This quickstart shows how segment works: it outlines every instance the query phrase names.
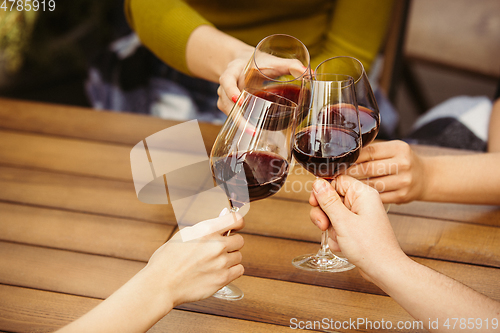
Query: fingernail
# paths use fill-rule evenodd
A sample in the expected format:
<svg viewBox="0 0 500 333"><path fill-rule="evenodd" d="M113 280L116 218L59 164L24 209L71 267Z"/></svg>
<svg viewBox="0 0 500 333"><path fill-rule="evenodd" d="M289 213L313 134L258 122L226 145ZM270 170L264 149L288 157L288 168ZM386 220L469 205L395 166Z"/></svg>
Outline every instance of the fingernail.
<svg viewBox="0 0 500 333"><path fill-rule="evenodd" d="M245 127L245 132L251 136L253 137L256 133L256 130L252 129L247 127L246 129Z"/></svg>
<svg viewBox="0 0 500 333"><path fill-rule="evenodd" d="M319 193L323 192L327 190L327 186L328 186L327 182L323 180L316 180L313 185L313 189L315 193Z"/></svg>
<svg viewBox="0 0 500 333"><path fill-rule="evenodd" d="M320 221L316 220L315 219L314 224L318 227L320 227Z"/></svg>
<svg viewBox="0 0 500 333"><path fill-rule="evenodd" d="M234 103L236 103L238 99L238 96L237 95L233 95L231 99Z"/></svg>
<svg viewBox="0 0 500 333"><path fill-rule="evenodd" d="M220 212L219 217L223 216L227 214L229 210L226 208L225 208Z"/></svg>

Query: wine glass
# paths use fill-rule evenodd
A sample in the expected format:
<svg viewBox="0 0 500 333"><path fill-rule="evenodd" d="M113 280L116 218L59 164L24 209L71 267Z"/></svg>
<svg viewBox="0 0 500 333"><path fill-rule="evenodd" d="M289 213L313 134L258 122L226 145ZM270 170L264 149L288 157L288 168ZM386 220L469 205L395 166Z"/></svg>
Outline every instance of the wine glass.
<svg viewBox="0 0 500 333"><path fill-rule="evenodd" d="M256 47L252 56L245 69L241 74L238 81L238 87L242 90L246 88L264 90L279 95L297 103L299 98L302 80L303 77L310 74L310 56L307 47L299 40L292 36L284 34L275 34L266 37L260 41Z"/></svg>
<svg viewBox="0 0 500 333"><path fill-rule="evenodd" d="M362 134L362 146L364 147L371 143L378 134L381 120L380 114L376 100L365 70L361 62L355 58L347 56L338 56L325 60L316 67L315 72L319 74L326 73L337 73L352 76L355 83L355 88ZM390 211L390 204L383 204L387 213Z"/></svg>
<svg viewBox="0 0 500 333"><path fill-rule="evenodd" d="M318 65L315 70L315 74L324 74L333 73L347 75L353 77L358 106L359 116L362 134L362 143L363 148L373 141L379 132L380 122L380 115L377 103L372 89L363 66L361 62L355 58L347 56L340 56L329 58Z"/></svg>
<svg viewBox="0 0 500 333"><path fill-rule="evenodd" d="M362 142L353 78L347 75L333 74L319 74L315 73L313 77L304 78L303 94L309 97L304 99L299 107L305 115L305 119L296 126L295 137L293 148L293 156L300 165L317 177L331 180L355 162L359 155ZM292 260L293 265L303 270L326 272L340 272L355 268L347 260L332 253L328 245L328 231L323 231L320 250L315 254L308 254L297 257Z"/></svg>
<svg viewBox="0 0 500 333"><path fill-rule="evenodd" d="M233 212L242 212L244 208L249 209L249 202L266 198L278 192L286 180L292 156L291 152L295 123L295 115L297 104L283 97L263 90L245 89L239 97L217 137L211 152L210 161L213 176L215 181L225 192L230 202ZM217 292L214 296L223 299L235 300L243 298L243 292L232 283Z"/></svg>

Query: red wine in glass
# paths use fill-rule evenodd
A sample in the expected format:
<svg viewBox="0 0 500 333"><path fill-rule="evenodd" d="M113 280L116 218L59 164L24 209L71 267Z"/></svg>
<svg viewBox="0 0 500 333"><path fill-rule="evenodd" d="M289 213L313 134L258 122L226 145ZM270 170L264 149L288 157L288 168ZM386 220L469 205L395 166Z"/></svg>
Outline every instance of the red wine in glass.
<svg viewBox="0 0 500 333"><path fill-rule="evenodd" d="M266 198L278 192L286 180L288 173L288 161L279 155L268 152L260 151L251 151L240 153L234 153L216 161L213 166L214 177L218 185L224 188L234 207L240 208L246 203ZM243 167L244 173L240 172Z"/></svg>
<svg viewBox="0 0 500 333"><path fill-rule="evenodd" d="M363 106L358 106L359 114L359 118L362 134L362 143L363 147L364 147L373 141L377 135L379 131L380 119L379 114Z"/></svg>
<svg viewBox="0 0 500 333"><path fill-rule="evenodd" d="M329 179L346 169L356 161L359 155L359 134L352 130L330 126L320 125L321 129L316 126L310 126L297 133L293 150L293 154L298 163L302 165L307 170L318 177Z"/></svg>
<svg viewBox="0 0 500 333"><path fill-rule="evenodd" d="M289 108L281 108L278 104L274 104L267 109L265 114L252 114L249 120L254 125L260 124L259 126L266 130L275 131L280 131L292 125L293 123L295 113L295 109ZM296 104L300 96L300 86L292 84L280 84L269 86L261 90L247 89L256 96L271 102L288 105L290 106Z"/></svg>
<svg viewBox="0 0 500 333"><path fill-rule="evenodd" d="M268 86L263 89L263 90L283 97L294 102L294 103L298 104L301 90L299 85L291 84L277 84L275 85Z"/></svg>

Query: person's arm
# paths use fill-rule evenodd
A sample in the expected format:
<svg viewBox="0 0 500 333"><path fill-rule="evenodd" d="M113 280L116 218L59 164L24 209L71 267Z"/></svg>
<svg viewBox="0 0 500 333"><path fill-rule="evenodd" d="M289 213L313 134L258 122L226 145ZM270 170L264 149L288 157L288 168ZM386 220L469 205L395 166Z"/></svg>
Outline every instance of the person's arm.
<svg viewBox="0 0 500 333"><path fill-rule="evenodd" d="M379 191L384 203L403 203L415 200L477 204L500 204L500 174L496 168L500 163L500 153L490 153L466 155L424 157L415 153L407 143L400 141L374 142L363 149L355 165L348 169L346 174L363 181Z"/></svg>
<svg viewBox="0 0 500 333"><path fill-rule="evenodd" d="M186 57L187 65L191 73L196 76L214 82L219 82L219 79L226 70L230 62L236 59L241 60L241 72L253 54L255 48L209 25L201 25L192 32L188 40L186 50Z"/></svg>
<svg viewBox="0 0 500 333"><path fill-rule="evenodd" d="M214 233L191 241L183 242L179 232L153 254L146 266L130 280L100 304L82 317L62 328L57 332L145 332L176 306L183 303L201 300L210 296L222 287L243 274L244 268L240 263L242 258L239 251L243 245L243 237L238 234L232 234L228 237L223 235L229 230L237 230L243 228L243 219L236 220L234 214L229 214L218 218L214 221L228 226Z"/></svg>
<svg viewBox="0 0 500 333"><path fill-rule="evenodd" d="M313 192L310 198L310 203L313 207L310 214L312 221L322 230L329 228L329 245L334 249L339 248L350 262L357 266L364 277L378 286L396 301L412 316L423 323L426 328L434 332L450 332L443 324L448 318L477 318L488 319L490 324L487 330L484 324L479 330L476 325L472 331L498 331L500 316L500 303L489 298L456 281L412 260L404 254L398 243L377 191L349 176L341 175L330 184L323 180L317 180L313 185ZM437 330L429 327L429 323L437 319L440 324ZM496 327L491 325L493 319L496 319Z"/></svg>
<svg viewBox="0 0 500 333"><path fill-rule="evenodd" d="M241 92L237 84L238 79L254 52L254 47L246 44L239 40L220 31L213 27L206 25L202 25L195 29L189 38L186 50L186 57L189 70L194 75L211 81L220 83L217 93L219 97L217 104L218 108L223 112L228 114Z"/></svg>
<svg viewBox="0 0 500 333"><path fill-rule="evenodd" d="M497 332L500 328L500 303L493 300L484 295L477 292L461 283L416 262L408 258L400 261L392 268L390 273L384 272L372 276L372 280L410 314L414 318L423 322L425 327L434 332L451 332L445 325L447 319L449 324L454 325L453 317L459 320L465 318L466 325L461 327L469 327L468 317L472 319L474 329L469 329L468 332ZM480 330L477 324L479 318L482 327L486 328L485 319L489 324L489 329ZM428 322L435 322L439 323L435 330L428 326ZM462 329L458 330L462 322L458 322L454 331L465 331Z"/></svg>
<svg viewBox="0 0 500 333"><path fill-rule="evenodd" d="M493 105L489 123L488 142L488 152L500 152L500 98L497 98Z"/></svg>

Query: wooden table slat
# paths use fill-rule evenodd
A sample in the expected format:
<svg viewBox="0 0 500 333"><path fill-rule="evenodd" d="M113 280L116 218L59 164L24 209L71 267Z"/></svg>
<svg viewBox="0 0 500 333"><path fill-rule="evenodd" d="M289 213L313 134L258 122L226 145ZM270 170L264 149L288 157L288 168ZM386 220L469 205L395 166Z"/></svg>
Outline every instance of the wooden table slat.
<svg viewBox="0 0 500 333"><path fill-rule="evenodd" d="M96 141L134 145L145 138L164 129L178 124L180 122L144 115L122 112L118 113L112 112L102 112L91 109L64 105L59 105L0 98L0 128L16 130L33 133L38 133ZM199 122L200 127L208 154L219 131L220 126Z"/></svg>
<svg viewBox="0 0 500 333"><path fill-rule="evenodd" d="M132 183L54 173L50 172L0 166L0 200L9 201L40 206L119 217L176 225L175 215L170 205L155 205L143 203L138 200Z"/></svg>
<svg viewBox="0 0 500 333"><path fill-rule="evenodd" d="M79 213L21 205L9 204L0 202L0 240L57 248L134 260L148 261L153 252L166 241L174 230L174 226L154 223Z"/></svg>

